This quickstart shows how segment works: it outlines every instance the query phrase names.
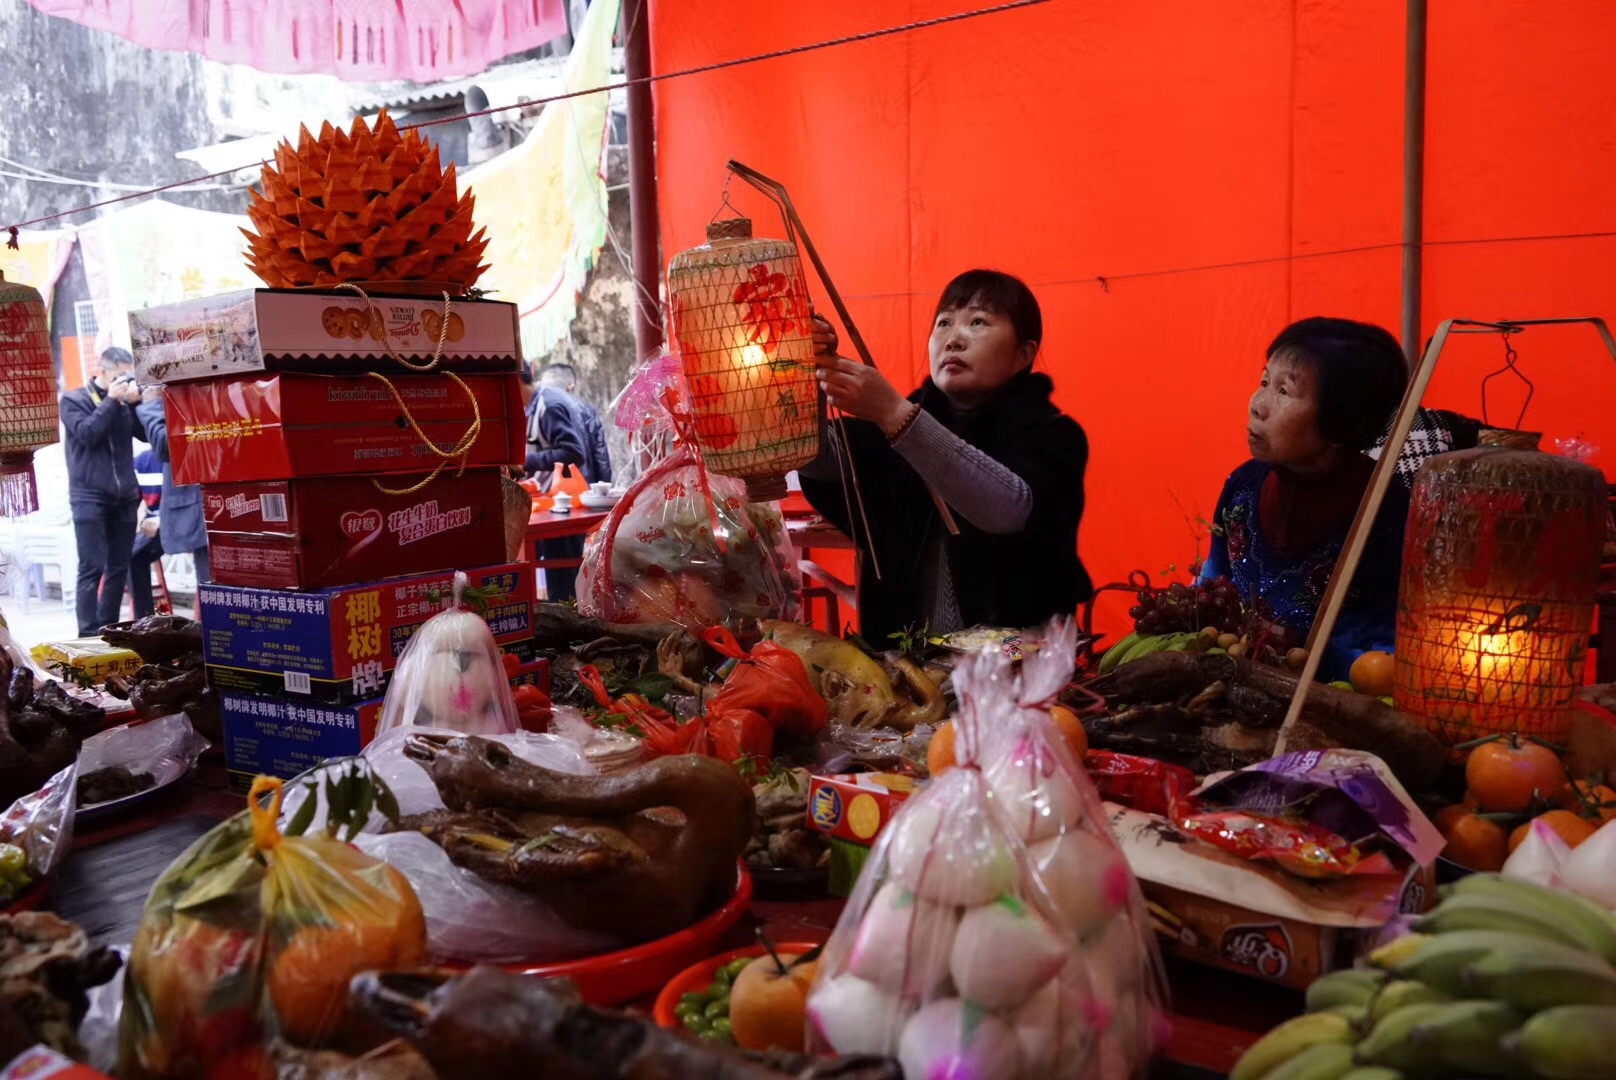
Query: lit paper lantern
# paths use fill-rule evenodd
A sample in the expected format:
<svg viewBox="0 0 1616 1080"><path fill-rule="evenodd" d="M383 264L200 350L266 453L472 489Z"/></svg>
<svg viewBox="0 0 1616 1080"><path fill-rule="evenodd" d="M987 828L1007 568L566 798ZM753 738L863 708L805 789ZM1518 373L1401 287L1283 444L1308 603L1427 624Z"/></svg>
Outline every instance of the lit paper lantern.
<svg viewBox="0 0 1616 1080"><path fill-rule="evenodd" d="M1516 733L1561 743L1569 732L1574 694L1583 680L1607 510L1605 481L1599 469L1536 451L1537 435L1514 432L1486 432L1479 448L1432 457L1418 472L1406 534L1397 622L1395 704L1449 746L1496 733Z"/></svg>
<svg viewBox="0 0 1616 1080"><path fill-rule="evenodd" d="M32 460L34 451L58 441L58 404L45 305L38 291L24 284L6 282L0 273L0 516L18 517L39 509Z"/></svg>
<svg viewBox="0 0 1616 1080"><path fill-rule="evenodd" d="M818 454L817 384L814 369L810 306L796 246L784 240L753 239L750 219L738 218L715 221L707 228L708 244L675 255L669 267L668 291L671 324L687 383L697 440L708 469L745 480L754 502L784 497L784 475L811 462Z"/></svg>

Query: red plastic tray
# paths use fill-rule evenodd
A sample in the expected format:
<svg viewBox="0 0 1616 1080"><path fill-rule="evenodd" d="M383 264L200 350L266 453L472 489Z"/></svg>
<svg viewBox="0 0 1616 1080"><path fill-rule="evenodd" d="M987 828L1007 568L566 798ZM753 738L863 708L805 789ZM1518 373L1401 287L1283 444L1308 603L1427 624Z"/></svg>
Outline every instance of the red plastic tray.
<svg viewBox="0 0 1616 1080"><path fill-rule="evenodd" d="M658 992L675 975L701 957L707 955L748 910L753 896L752 878L743 862L739 864L736 890L722 906L693 925L661 939L627 949L585 958L543 965L505 965L506 969L520 974L572 979L587 1002L599 1006L617 1005Z"/></svg>

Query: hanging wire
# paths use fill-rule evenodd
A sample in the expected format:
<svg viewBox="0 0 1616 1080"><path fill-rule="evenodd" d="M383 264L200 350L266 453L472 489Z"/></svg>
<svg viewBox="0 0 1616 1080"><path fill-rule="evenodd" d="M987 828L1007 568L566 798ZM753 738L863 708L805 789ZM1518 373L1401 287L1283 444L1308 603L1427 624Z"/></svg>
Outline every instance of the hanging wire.
<svg viewBox="0 0 1616 1080"><path fill-rule="evenodd" d="M1490 427L1487 402L1488 384L1494 379L1502 376L1511 375L1526 387L1526 396L1513 427L1514 430L1521 430L1527 410L1535 392L1535 385L1518 367L1518 354L1514 348L1511 339L1512 335L1522 332L1522 327L1504 325L1498 329L1504 350L1503 366L1485 376L1481 382L1481 408L1483 424Z"/></svg>

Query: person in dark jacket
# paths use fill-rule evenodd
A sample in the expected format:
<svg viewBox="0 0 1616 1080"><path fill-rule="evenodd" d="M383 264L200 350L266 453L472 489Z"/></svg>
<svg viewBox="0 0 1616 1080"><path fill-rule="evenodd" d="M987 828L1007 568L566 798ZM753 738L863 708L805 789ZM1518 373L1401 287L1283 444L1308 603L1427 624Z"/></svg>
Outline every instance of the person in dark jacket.
<svg viewBox="0 0 1616 1080"><path fill-rule="evenodd" d="M78 551L77 616L79 636L96 636L104 625L118 620L133 545L140 497L133 465L133 440L144 436L134 409L142 397L133 376L133 360L127 349L111 348L102 353L98 371L88 386L65 393L60 402L60 416L64 431L70 502Z"/></svg>
<svg viewBox="0 0 1616 1080"><path fill-rule="evenodd" d="M587 438L576 400L562 390L541 384L528 404L526 473L537 477L542 485L548 482L557 463L578 470L588 482L594 480L588 463ZM576 569L545 569L545 582L548 599L557 602L575 597ZM540 542L539 555L549 558L579 558L582 554L584 541L580 536Z"/></svg>
<svg viewBox="0 0 1616 1080"><path fill-rule="evenodd" d="M603 421L598 409L577 395L577 373L573 366L563 363L547 365L541 376L542 385L564 391L573 401L582 426L591 482L612 481L613 470Z"/></svg>
<svg viewBox="0 0 1616 1080"><path fill-rule="evenodd" d="M209 580L210 572L206 530L199 485L176 485L173 480L162 385L147 388L144 400L136 411L152 449L162 463L161 534L163 552L170 554L188 553L192 555L198 583Z"/></svg>
<svg viewBox="0 0 1616 1080"><path fill-rule="evenodd" d="M137 508L137 533L130 560L129 585L134 618L139 619L155 613L151 569L160 559L163 553L160 531L160 520L162 463L150 448L135 455L134 462L142 502ZM149 483L149 479L156 479L156 484Z"/></svg>
<svg viewBox="0 0 1616 1080"><path fill-rule="evenodd" d="M1083 480L1089 448L1082 428L1053 404L1051 379L1031 370L1044 335L1038 300L1021 280L996 271L972 270L950 282L936 306L929 343L930 375L918 390L904 398L877 369L835 355L836 336L826 321L816 319L815 337L820 385L829 402L854 419L844 424L869 526L852 502L854 494L834 456L839 439L831 427L828 450L800 476L804 494L819 513L856 540L860 553L859 614L863 636L878 645L910 627L943 634L974 625L1031 628L1058 614L1071 615L1092 593L1092 583L1078 555L1077 534L1084 507ZM927 488L928 482L949 507L960 531L950 536Z"/></svg>

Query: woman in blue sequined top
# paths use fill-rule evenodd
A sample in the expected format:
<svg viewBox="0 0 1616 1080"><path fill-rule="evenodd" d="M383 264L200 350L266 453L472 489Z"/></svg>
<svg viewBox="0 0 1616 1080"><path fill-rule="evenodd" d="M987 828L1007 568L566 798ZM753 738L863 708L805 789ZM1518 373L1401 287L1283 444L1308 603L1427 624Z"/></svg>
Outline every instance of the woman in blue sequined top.
<svg viewBox="0 0 1616 1080"><path fill-rule="evenodd" d="M1252 458L1229 475L1216 506L1211 549L1201 578L1231 577L1243 596L1264 599L1295 641L1306 637L1375 464L1365 453L1384 431L1403 394L1408 376L1403 354L1392 334L1377 326L1331 318L1309 318L1285 328L1269 347L1260 385L1249 402L1247 440ZM1409 506L1407 488L1394 482L1388 490L1321 663L1320 679L1344 679L1353 659L1365 650L1392 648L1404 529Z"/></svg>

